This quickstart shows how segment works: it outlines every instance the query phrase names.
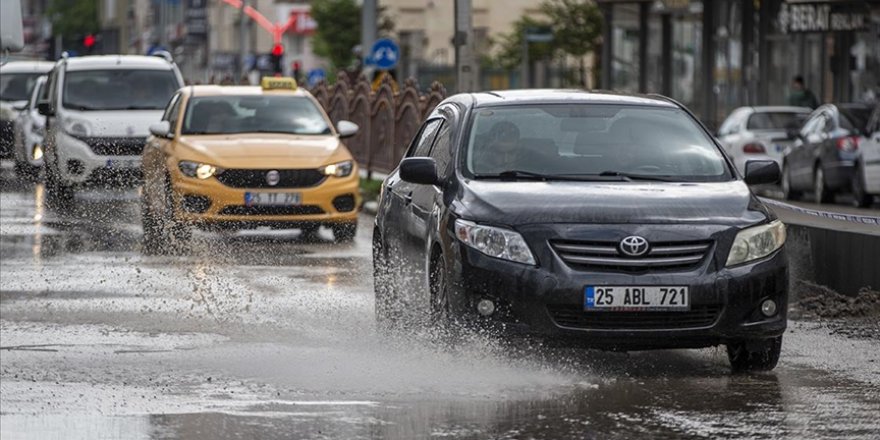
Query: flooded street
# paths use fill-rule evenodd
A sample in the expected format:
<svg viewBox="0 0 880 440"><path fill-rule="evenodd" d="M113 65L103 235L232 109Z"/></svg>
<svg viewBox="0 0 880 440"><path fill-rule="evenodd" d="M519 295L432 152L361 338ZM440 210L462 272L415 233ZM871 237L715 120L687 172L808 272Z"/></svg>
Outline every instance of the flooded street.
<svg viewBox="0 0 880 440"><path fill-rule="evenodd" d="M196 232L191 245L171 255L148 256L141 253L141 231L137 192L93 191L80 195L80 208L64 215L44 208L44 188L10 183L7 172L0 196L0 429L3 439L67 439L396 438L538 438L877 439L880 427L880 329L876 318L825 322L803 318L790 321L779 366L771 373L731 375L723 349L614 353L581 349L540 347L538 342L510 342L476 336L450 347L420 336L387 340L377 333L374 322L371 253L371 217L363 213L355 242L336 245L325 229L317 242L301 241L298 231L253 231L230 234Z"/></svg>

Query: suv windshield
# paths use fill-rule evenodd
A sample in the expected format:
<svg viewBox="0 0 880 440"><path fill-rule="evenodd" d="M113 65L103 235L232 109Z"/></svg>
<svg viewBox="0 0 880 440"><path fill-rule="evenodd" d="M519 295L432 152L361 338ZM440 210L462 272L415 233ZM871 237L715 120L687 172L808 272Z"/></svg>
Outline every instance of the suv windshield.
<svg viewBox="0 0 880 440"><path fill-rule="evenodd" d="M44 74L40 73L3 73L0 77L0 100L7 101L21 101L28 100L35 84L38 78Z"/></svg>
<svg viewBox="0 0 880 440"><path fill-rule="evenodd" d="M63 107L76 110L87 111L112 110L162 110L180 86L172 70L132 70L114 69L106 70L72 71L65 74L62 102Z"/></svg>
<svg viewBox="0 0 880 440"><path fill-rule="evenodd" d="M677 181L720 181L732 179L732 175L718 148L690 116L680 109L625 105L597 104L537 104L492 107L475 110L465 160L466 170L475 177L492 178L532 175L532 177L561 178L617 177L623 179L633 179Z"/></svg>
<svg viewBox="0 0 880 440"><path fill-rule="evenodd" d="M245 95L241 96L226 96L194 97L189 100L181 134L228 134L261 132L306 135L315 135L330 134L331 130L323 115L312 101L306 97L275 95Z"/></svg>
<svg viewBox="0 0 880 440"><path fill-rule="evenodd" d="M752 114L749 118L747 125L747 129L752 130L781 130L791 128L800 128L809 116L809 113L785 112L762 112Z"/></svg>

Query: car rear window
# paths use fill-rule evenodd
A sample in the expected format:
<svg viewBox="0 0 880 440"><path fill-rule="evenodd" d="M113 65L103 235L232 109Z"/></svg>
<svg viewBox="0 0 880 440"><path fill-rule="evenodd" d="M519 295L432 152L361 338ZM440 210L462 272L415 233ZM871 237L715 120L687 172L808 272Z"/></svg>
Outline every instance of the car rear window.
<svg viewBox="0 0 880 440"><path fill-rule="evenodd" d="M851 131L855 129L859 131L866 131L870 112L870 108L840 108L840 122L841 128Z"/></svg>
<svg viewBox="0 0 880 440"><path fill-rule="evenodd" d="M752 130L782 130L790 128L800 128L809 116L809 113L793 112L762 112L752 114L749 118L747 124L747 129Z"/></svg>
<svg viewBox="0 0 880 440"><path fill-rule="evenodd" d="M619 173L660 177L675 181L719 181L732 179L732 174L719 149L696 122L681 109L645 106L601 104L524 104L480 108L473 113L464 167L472 176L489 178L511 170L548 175L585 176Z"/></svg>

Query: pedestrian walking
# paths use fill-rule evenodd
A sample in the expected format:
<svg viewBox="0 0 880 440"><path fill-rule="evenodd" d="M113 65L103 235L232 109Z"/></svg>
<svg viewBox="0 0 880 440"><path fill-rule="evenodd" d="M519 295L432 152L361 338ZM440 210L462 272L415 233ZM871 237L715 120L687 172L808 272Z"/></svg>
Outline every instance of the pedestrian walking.
<svg viewBox="0 0 880 440"><path fill-rule="evenodd" d="M790 93L788 97L788 104L792 106L807 107L814 109L818 106L818 101L814 93L809 89L805 85L803 77L800 75L796 75L793 79Z"/></svg>

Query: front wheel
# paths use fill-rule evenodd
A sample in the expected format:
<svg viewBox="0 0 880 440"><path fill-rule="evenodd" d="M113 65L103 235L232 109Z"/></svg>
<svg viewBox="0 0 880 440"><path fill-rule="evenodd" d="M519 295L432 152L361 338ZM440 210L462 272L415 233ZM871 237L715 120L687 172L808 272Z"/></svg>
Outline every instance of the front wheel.
<svg viewBox="0 0 880 440"><path fill-rule="evenodd" d="M347 223L333 224L331 228L333 232L334 238L337 242L350 242L354 241L356 235L357 229L357 225L356 221L351 223Z"/></svg>
<svg viewBox="0 0 880 440"><path fill-rule="evenodd" d="M790 167L786 164L784 164L782 174L782 180L781 184L784 197L787 200L795 200L801 198L801 193L793 189L791 185Z"/></svg>
<svg viewBox="0 0 880 440"><path fill-rule="evenodd" d="M834 199L834 194L828 187L825 179L823 167L819 164L814 171L813 179L814 185L814 201L816 204L831 203Z"/></svg>
<svg viewBox="0 0 880 440"><path fill-rule="evenodd" d="M733 341L726 344L729 361L734 372L770 371L775 368L780 357L782 344L782 336L778 336L770 339Z"/></svg>
<svg viewBox="0 0 880 440"><path fill-rule="evenodd" d="M381 238L378 229L373 234L372 252L373 256L373 273L375 304L375 317L378 330L384 334L390 334L398 328L402 320L402 313L400 301L396 294L396 286L392 268L386 254L386 246Z"/></svg>
<svg viewBox="0 0 880 440"><path fill-rule="evenodd" d="M852 192L855 206L862 208L870 206L873 200L873 196L866 191L865 184L865 179L863 166L857 164L852 181Z"/></svg>

